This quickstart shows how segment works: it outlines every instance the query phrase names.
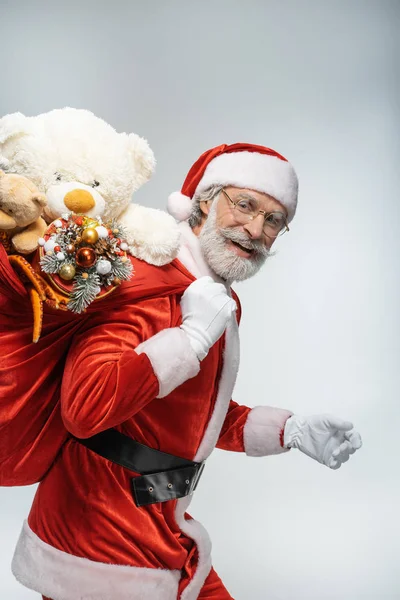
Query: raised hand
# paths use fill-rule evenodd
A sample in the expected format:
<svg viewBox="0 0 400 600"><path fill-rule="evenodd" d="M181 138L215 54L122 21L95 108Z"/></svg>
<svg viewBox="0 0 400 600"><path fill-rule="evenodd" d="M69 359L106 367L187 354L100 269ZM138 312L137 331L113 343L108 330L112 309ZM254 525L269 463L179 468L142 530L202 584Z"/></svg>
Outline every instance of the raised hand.
<svg viewBox="0 0 400 600"><path fill-rule="evenodd" d="M236 303L228 294L224 284L216 283L209 275L198 279L185 290L181 300L182 322L181 329L187 334L191 345L199 360L203 360L211 348L224 332L227 324L236 308Z"/></svg>

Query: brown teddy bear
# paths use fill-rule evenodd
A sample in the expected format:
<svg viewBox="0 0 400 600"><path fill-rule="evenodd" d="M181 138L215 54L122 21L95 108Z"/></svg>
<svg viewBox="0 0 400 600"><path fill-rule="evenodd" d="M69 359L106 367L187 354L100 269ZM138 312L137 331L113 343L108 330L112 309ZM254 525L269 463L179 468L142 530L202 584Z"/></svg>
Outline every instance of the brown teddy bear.
<svg viewBox="0 0 400 600"><path fill-rule="evenodd" d="M14 174L7 174L0 170L0 239L9 254L15 253L30 254L38 248L38 240L43 234L47 226L41 215L44 207L47 203L46 196L38 191L37 187L28 179L22 176Z"/></svg>

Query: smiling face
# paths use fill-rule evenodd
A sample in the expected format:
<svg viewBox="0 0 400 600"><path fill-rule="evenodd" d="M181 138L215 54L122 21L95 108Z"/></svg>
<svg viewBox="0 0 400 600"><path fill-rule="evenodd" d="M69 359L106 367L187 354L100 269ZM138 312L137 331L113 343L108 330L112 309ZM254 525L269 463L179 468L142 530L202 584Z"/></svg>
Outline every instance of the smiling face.
<svg viewBox="0 0 400 600"><path fill-rule="evenodd" d="M221 192L213 201L201 202L202 218L201 224L193 228L194 233L198 235L201 248L204 256L213 271L227 281L241 281L254 275L261 267L270 254L270 250L276 238L267 236L264 231L265 215L260 214L251 220L243 217L229 200L228 195L234 203L243 200L252 202L268 214L276 211L286 215L286 209L276 200L267 194L248 189L238 188L228 186L224 188L228 196Z"/></svg>

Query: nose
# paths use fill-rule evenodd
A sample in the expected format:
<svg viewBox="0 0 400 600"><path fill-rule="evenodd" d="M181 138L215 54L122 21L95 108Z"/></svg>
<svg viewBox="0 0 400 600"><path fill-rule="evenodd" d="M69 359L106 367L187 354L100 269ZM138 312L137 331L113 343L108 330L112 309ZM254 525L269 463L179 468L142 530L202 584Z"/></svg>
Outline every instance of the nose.
<svg viewBox="0 0 400 600"><path fill-rule="evenodd" d="M251 239L259 239L264 237L263 231L264 223L264 216L260 214L258 216L251 220L243 226L246 231Z"/></svg>
<svg viewBox="0 0 400 600"><path fill-rule="evenodd" d="M69 210L76 213L85 213L92 209L96 204L92 194L88 191L80 188L69 191L64 197L64 203Z"/></svg>

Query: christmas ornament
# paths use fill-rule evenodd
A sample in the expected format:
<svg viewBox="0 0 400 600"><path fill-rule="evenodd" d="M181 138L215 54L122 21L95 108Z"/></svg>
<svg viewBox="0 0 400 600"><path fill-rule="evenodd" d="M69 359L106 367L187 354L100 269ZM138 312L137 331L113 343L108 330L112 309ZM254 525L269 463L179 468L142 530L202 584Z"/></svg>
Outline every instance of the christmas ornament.
<svg viewBox="0 0 400 600"><path fill-rule="evenodd" d="M94 244L98 241L99 237L99 235L96 229L90 227L85 229L84 230L82 234L82 240L87 243L90 244Z"/></svg>
<svg viewBox="0 0 400 600"><path fill-rule="evenodd" d="M56 245L57 245L55 240L53 238L49 238L46 242L45 240L44 249L46 252L51 251L53 251Z"/></svg>
<svg viewBox="0 0 400 600"><path fill-rule="evenodd" d="M95 228L97 232L100 239L104 239L108 237L108 232L107 228L101 225Z"/></svg>
<svg viewBox="0 0 400 600"><path fill-rule="evenodd" d="M82 313L93 301L114 290L124 281L131 278L133 271L132 264L127 255L128 245L126 241L123 227L115 221L104 223L100 217L89 217L85 215L76 215L72 213L66 213L59 219L50 224L43 237L42 243L39 248L41 270L46 273L51 281L54 276L59 276L60 280L54 279L55 286L61 289L69 299L66 305L68 309L76 313Z"/></svg>
<svg viewBox="0 0 400 600"><path fill-rule="evenodd" d="M78 250L76 254L76 262L78 266L87 268L92 266L96 261L96 255L95 251L91 248L83 247Z"/></svg>
<svg viewBox="0 0 400 600"><path fill-rule="evenodd" d="M98 274L104 275L108 274L111 270L112 266L111 262L105 259L101 259L97 262L96 266L96 270Z"/></svg>
<svg viewBox="0 0 400 600"><path fill-rule="evenodd" d="M73 264L66 264L62 265L59 271L59 276L63 279L67 281L69 281L73 279L75 275L76 271L76 270Z"/></svg>

